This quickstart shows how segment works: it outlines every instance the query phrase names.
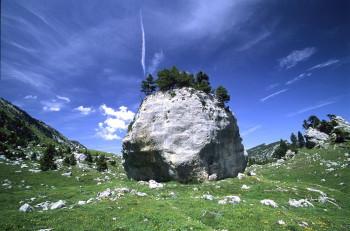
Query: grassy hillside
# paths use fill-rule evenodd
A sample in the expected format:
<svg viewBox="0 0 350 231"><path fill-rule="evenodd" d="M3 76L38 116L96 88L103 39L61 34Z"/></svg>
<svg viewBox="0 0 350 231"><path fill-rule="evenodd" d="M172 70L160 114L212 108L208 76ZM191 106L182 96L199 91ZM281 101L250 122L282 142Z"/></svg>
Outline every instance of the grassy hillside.
<svg viewBox="0 0 350 231"><path fill-rule="evenodd" d="M349 150L331 146L328 150L312 149L302 149L294 159L283 162L277 162L262 166L253 165L245 171L255 171L256 176L247 176L201 184L182 184L175 182L164 183L164 188L150 189L148 185L141 185L137 181L126 179L119 156L110 156L117 162L116 166L108 165L111 172L102 174L93 169L94 165L87 169L75 167L64 167L59 170L35 173L27 170L37 168L36 162L30 160L16 161L5 160L3 155L0 161L0 180L2 185L0 191L0 230L35 230L52 228L59 230L238 230L350 230L350 192ZM66 200L66 207L53 210L44 210L34 206L45 201L56 202L60 200ZM97 195L109 188L113 190L124 187L128 188L129 192L119 193L101 199ZM288 203L289 199L306 199L315 207L293 207ZM225 196L239 196L242 202L222 204ZM20 212L19 209L26 202L34 208L34 212ZM277 208L259 203L264 199L270 199L277 203ZM130 193L132 189L148 195L143 197ZM78 201L86 201L93 197L91 204L78 205ZM216 199L210 200L201 197L211 195ZM61 175L67 172L72 172L72 177ZM244 184L250 189L241 189ZM278 220L283 220L284 224L278 224ZM29 167L22 169L24 163Z"/></svg>

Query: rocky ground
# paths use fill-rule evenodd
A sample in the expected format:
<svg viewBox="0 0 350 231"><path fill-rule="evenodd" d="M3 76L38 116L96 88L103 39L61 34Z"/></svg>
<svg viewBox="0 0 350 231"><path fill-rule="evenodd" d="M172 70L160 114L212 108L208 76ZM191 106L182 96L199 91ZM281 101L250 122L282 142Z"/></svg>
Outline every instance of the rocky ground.
<svg viewBox="0 0 350 231"><path fill-rule="evenodd" d="M265 165L253 165L237 177L208 183L182 184L175 182L160 183L153 181L137 181L127 179L119 156L107 156L117 162L116 166L108 165L109 171L101 173L96 171L94 164L88 165L81 153L75 153L79 164L75 167L63 167L53 171L40 171L36 162L29 160L9 160L0 155L0 179L1 183L0 212L0 230L161 230L252 230L350 230L349 210L350 204L349 190L350 180L349 164L350 160L349 150L338 145L331 145L327 150L319 149L302 149L293 159L281 160Z"/></svg>

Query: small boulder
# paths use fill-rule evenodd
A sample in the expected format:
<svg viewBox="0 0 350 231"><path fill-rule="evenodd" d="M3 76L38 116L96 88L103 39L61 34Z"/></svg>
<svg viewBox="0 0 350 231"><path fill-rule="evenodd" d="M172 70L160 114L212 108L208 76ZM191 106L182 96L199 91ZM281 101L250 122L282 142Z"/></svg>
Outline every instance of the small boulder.
<svg viewBox="0 0 350 231"><path fill-rule="evenodd" d="M72 173L70 172L66 172L68 173L63 173L62 176L72 176Z"/></svg>
<svg viewBox="0 0 350 231"><path fill-rule="evenodd" d="M64 207L66 206L66 202L62 200L60 200L55 203L51 204L50 210L51 209L52 210Z"/></svg>
<svg viewBox="0 0 350 231"><path fill-rule="evenodd" d="M78 205L85 205L86 203L86 201L80 201L79 200Z"/></svg>
<svg viewBox="0 0 350 231"><path fill-rule="evenodd" d="M215 199L215 197L211 195L203 195L202 198L209 200L210 200L210 201Z"/></svg>
<svg viewBox="0 0 350 231"><path fill-rule="evenodd" d="M261 200L260 203L264 205L275 207L278 207L278 204L272 200L268 199L263 199L265 200Z"/></svg>
<svg viewBox="0 0 350 231"><path fill-rule="evenodd" d="M19 211L24 212L33 212L34 210L30 205L26 203L27 204L22 205L19 210Z"/></svg>
<svg viewBox="0 0 350 231"><path fill-rule="evenodd" d="M289 202L288 202L290 206L295 207L306 207L310 206L314 207L312 203L311 203L305 199L298 200L298 201L294 199L289 199Z"/></svg>
<svg viewBox="0 0 350 231"><path fill-rule="evenodd" d="M163 184L159 183L155 182L157 181L151 180L149 182L149 188L154 189L159 188L163 188Z"/></svg>

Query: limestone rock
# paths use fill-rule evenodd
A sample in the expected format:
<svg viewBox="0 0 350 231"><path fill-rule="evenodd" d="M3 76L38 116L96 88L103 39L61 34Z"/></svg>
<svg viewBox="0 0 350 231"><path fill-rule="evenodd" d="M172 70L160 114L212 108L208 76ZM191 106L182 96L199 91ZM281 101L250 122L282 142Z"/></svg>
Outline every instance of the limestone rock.
<svg viewBox="0 0 350 231"><path fill-rule="evenodd" d="M304 136L305 136L308 142L312 143L317 147L322 147L327 140L329 139L329 135L328 135L325 133L319 131L311 127L307 129Z"/></svg>
<svg viewBox="0 0 350 231"><path fill-rule="evenodd" d="M350 134L350 123L342 118L343 117L337 116L334 118L332 118L332 121L335 121L337 125L337 126L334 127L334 129L340 129L346 132L349 132Z"/></svg>
<svg viewBox="0 0 350 231"><path fill-rule="evenodd" d="M25 205L24 203L24 205L20 207L19 211L24 212L31 212L35 210L30 206L30 205L26 203Z"/></svg>
<svg viewBox="0 0 350 231"><path fill-rule="evenodd" d="M268 199L263 199L265 200L261 200L260 203L264 205L275 207L278 207L278 204L272 200Z"/></svg>
<svg viewBox="0 0 350 231"><path fill-rule="evenodd" d="M66 202L62 200L60 200L55 203L51 204L50 210L51 209L52 210L64 207L66 206Z"/></svg>
<svg viewBox="0 0 350 231"><path fill-rule="evenodd" d="M248 155L242 144L236 119L231 111L222 107L214 96L189 88L183 88L165 92L160 92L146 97L139 109L138 114L130 130L123 141L123 149L124 167L128 177L137 180L155 180L159 182L174 180L182 182L197 181L208 181L210 176L218 180L230 177L236 177L238 173L244 172L247 162Z"/></svg>

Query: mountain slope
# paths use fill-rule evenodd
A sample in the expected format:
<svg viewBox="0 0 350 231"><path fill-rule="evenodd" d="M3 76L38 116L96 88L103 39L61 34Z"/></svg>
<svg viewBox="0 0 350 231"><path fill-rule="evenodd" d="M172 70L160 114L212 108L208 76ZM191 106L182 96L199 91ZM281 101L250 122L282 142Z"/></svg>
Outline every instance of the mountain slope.
<svg viewBox="0 0 350 231"><path fill-rule="evenodd" d="M280 141L269 144L265 144L265 143L252 148L247 150L249 157L250 158L254 159L257 162L261 162L265 161L270 158L272 158L272 156L274 152L279 146L279 142Z"/></svg>
<svg viewBox="0 0 350 231"><path fill-rule="evenodd" d="M59 132L53 128L47 125L41 121L35 119L28 114L24 111L2 98L0 98L0 141L7 145L8 147L27 146L33 146L38 144L43 143L51 142L56 143L62 146L74 148L85 148L83 145L76 141L72 141L68 139Z"/></svg>

